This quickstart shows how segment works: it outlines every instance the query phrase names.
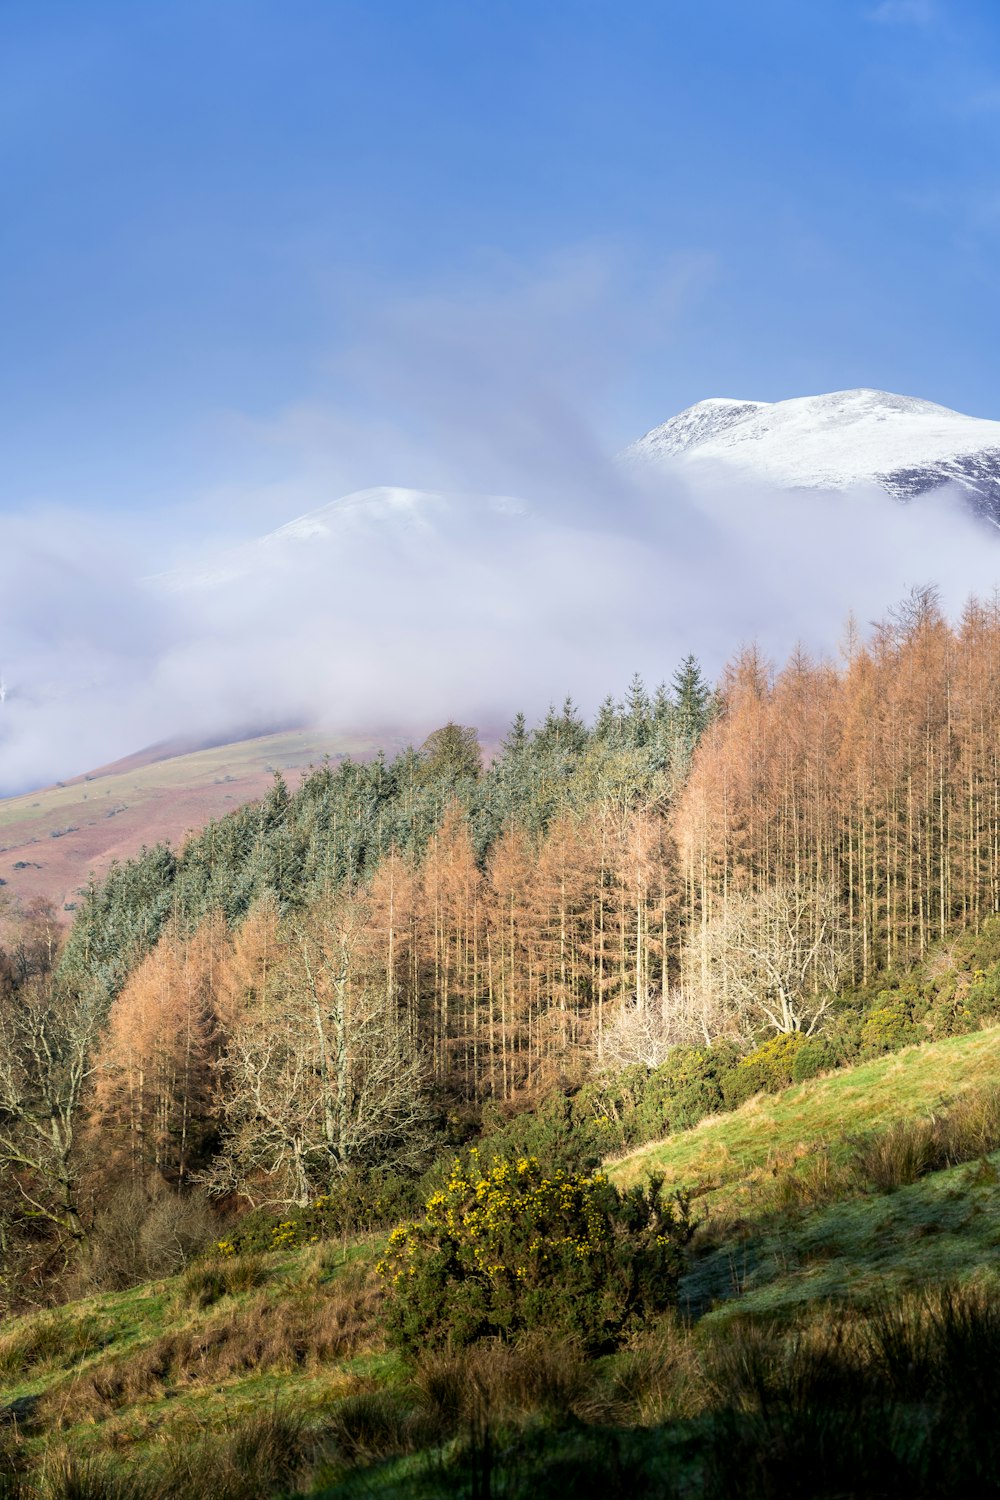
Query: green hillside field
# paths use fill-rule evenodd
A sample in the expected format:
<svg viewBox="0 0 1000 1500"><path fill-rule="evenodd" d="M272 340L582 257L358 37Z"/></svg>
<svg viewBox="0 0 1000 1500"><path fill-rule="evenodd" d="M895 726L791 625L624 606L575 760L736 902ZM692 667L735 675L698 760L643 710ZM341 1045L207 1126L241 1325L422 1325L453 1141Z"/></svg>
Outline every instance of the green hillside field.
<svg viewBox="0 0 1000 1500"><path fill-rule="evenodd" d="M932 1171L898 1151L919 1131L993 1096L1000 1084L1000 1029L917 1047L762 1098L608 1164L619 1184L656 1172L691 1191L699 1224L681 1289L680 1313L617 1354L587 1361L573 1350L542 1346L429 1357L409 1365L386 1344L380 1311L384 1291L373 1271L383 1237L235 1258L212 1250L178 1276L11 1321L0 1339L8 1459L32 1473L30 1494L49 1496L281 1495L530 1495L569 1481L582 1493L625 1494L639 1482L679 1496L740 1494L723 1458L726 1417L766 1337L769 1380L792 1345L800 1352L819 1329L842 1347L884 1337L885 1309L891 1305L897 1341L940 1317L942 1287L972 1299L992 1296L1000 1266L1000 1150Z"/></svg>

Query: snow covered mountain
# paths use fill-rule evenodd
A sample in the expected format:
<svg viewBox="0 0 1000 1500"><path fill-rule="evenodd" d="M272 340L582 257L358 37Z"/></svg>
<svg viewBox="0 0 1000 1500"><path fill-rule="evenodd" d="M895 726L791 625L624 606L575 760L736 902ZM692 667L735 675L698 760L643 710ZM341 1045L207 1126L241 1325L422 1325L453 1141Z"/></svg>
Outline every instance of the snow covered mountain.
<svg viewBox="0 0 1000 1500"><path fill-rule="evenodd" d="M769 403L716 398L700 402L647 433L622 455L630 463L678 466L696 471L711 464L726 466L753 483L784 489L840 490L875 483L903 502L948 483L958 487L973 510L1000 527L1000 422L970 417L924 400L866 388Z"/></svg>
<svg viewBox="0 0 1000 1500"><path fill-rule="evenodd" d="M681 470L694 480L722 467L744 482L773 489L839 491L876 483L901 502L949 483L958 487L974 511L1000 528L1000 422L969 417L923 400L865 388L773 403L715 398L699 402L646 434L621 454L624 465ZM168 593L244 587L252 578L255 587L328 566L330 558L352 575L431 565L443 551L470 559L497 548L532 545L524 529L533 516L531 506L508 496L447 493L381 485L342 496L260 537L204 561L149 580Z"/></svg>
<svg viewBox="0 0 1000 1500"><path fill-rule="evenodd" d="M570 690L579 700L638 671L653 681L697 643L710 670L722 665L735 640L758 639L776 656L802 638L822 652L848 611L872 619L918 579L933 579L950 609L973 593L988 598L1000 575L1000 422L977 420L913 398L860 390L774 403L714 400L691 407L631 445L618 474L606 463L581 464L577 446L549 489L541 475L529 498L383 486L331 499L263 536L222 547L186 538L187 561L139 582L123 573L110 581L104 547L90 548L67 590L65 550L0 549L0 667L0 788L32 787L180 735L214 743L248 724L368 727L386 720L415 734L460 712L469 723L503 720L510 706L542 711L554 692ZM991 528L947 505L896 505L942 485L959 491ZM803 566L811 548L824 566Z"/></svg>
<svg viewBox="0 0 1000 1500"><path fill-rule="evenodd" d="M715 398L699 402L646 434L621 454L622 466L680 471L696 482L727 471L738 482L776 490L836 492L876 484L902 502L947 484L957 487L974 511L1000 529L1000 422L973 418L926 401L867 388L771 403ZM450 559L475 569L479 557L531 551L534 513L529 505L512 497L379 486L339 497L267 534L199 562L148 580L168 594L271 589L290 579L323 578L334 559L340 576L355 580L439 568Z"/></svg>
<svg viewBox="0 0 1000 1500"><path fill-rule="evenodd" d="M335 554L340 565L352 559L369 568L377 560L388 566L401 554L417 557L445 540L456 545L467 532L472 540L495 530L502 533L511 519L527 514L527 507L511 497L452 494L393 486L378 486L348 494L292 520L273 531L227 551L203 566L182 568L155 576L149 581L169 592L210 588L260 576L301 569L305 560L322 563L324 555Z"/></svg>

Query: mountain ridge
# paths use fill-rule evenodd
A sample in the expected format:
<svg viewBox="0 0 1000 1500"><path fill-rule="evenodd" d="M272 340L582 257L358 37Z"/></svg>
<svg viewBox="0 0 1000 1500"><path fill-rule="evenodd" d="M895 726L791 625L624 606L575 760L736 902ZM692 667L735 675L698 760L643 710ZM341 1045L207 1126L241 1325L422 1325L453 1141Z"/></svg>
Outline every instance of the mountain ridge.
<svg viewBox="0 0 1000 1500"><path fill-rule="evenodd" d="M720 466L754 485L779 489L836 491L875 485L903 503L947 484L956 486L972 510L1000 529L1000 421L969 416L924 399L867 387L771 402L710 396L654 427L623 450L618 459L624 471L672 471L692 478ZM539 513L526 501L509 495L422 489L397 485L375 485L342 495L223 552L207 563L155 575L146 581L169 593L229 585L259 571L269 572L332 544L343 553L372 544L418 552L442 539L453 544L474 523L501 539L512 522L528 520Z"/></svg>
<svg viewBox="0 0 1000 1500"><path fill-rule="evenodd" d="M863 485L876 485L903 502L948 484L956 486L971 509L1000 527L1000 421L969 416L926 400L865 387L773 402L712 398L699 402L652 429L624 450L623 459L630 466L672 467L690 475L712 463L740 474L745 480L782 489L842 490Z"/></svg>

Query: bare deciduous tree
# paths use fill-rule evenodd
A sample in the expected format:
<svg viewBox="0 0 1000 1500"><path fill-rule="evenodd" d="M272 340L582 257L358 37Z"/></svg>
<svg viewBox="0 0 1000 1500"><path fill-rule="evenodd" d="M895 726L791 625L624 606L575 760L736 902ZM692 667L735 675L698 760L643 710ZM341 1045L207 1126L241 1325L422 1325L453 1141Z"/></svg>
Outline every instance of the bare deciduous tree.
<svg viewBox="0 0 1000 1500"><path fill-rule="evenodd" d="M802 888L783 882L756 893L729 892L718 915L711 919L690 942L685 956L689 984L741 1028L750 1031L766 1025L779 1034L801 1031L810 1036L816 1031L837 987L852 965L853 940L836 891L830 886Z"/></svg>
<svg viewBox="0 0 1000 1500"><path fill-rule="evenodd" d="M673 1043L662 1005L651 997L629 998L620 1005L604 1031L602 1059L604 1067L614 1070L635 1065L641 1065L651 1069L660 1066L665 1060Z"/></svg>
<svg viewBox="0 0 1000 1500"><path fill-rule="evenodd" d="M279 973L265 998L232 1021L223 1065L223 1147L206 1181L214 1192L236 1191L254 1203L306 1203L317 1190L329 1189L344 1168L371 1163L402 1165L418 1158L426 1142L427 1111L424 1062L415 1050L383 980L368 972L363 902L357 897L339 900L290 932Z"/></svg>
<svg viewBox="0 0 1000 1500"><path fill-rule="evenodd" d="M38 975L4 998L0 1011L0 1173L22 1200L24 1212L78 1238L83 1237L78 1205L74 1148L81 1107L92 1069L92 1057L103 1010L92 995L81 995L63 988L48 975Z"/></svg>

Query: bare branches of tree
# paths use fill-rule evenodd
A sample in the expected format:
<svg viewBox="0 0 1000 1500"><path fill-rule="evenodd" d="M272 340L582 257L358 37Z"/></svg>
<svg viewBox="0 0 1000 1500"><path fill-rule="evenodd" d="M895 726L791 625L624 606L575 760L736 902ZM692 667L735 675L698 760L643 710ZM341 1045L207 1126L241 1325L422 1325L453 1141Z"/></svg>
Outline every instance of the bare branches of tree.
<svg viewBox="0 0 1000 1500"><path fill-rule="evenodd" d="M819 1026L839 981L851 970L854 943L837 893L831 886L801 887L786 881L757 892L730 892L717 915L707 922L689 943L685 957L688 981L745 1031L767 1027L780 1034L801 1031L811 1036Z"/></svg>
<svg viewBox="0 0 1000 1500"><path fill-rule="evenodd" d="M5 997L0 1012L0 1175L20 1197L25 1216L41 1219L76 1238L82 1237L74 1149L81 1107L91 1074L93 1049L104 1010L93 994L78 994L59 985L50 975L37 975Z"/></svg>
<svg viewBox="0 0 1000 1500"><path fill-rule="evenodd" d="M329 903L289 931L280 966L265 996L232 1021L222 1065L222 1149L206 1181L214 1192L236 1191L252 1202L307 1202L316 1192L330 1188L339 1173L351 1165L409 1165L418 1159L425 1145L428 1114L424 1060L413 1046L382 973L372 972L366 943L365 906L360 897L343 897Z"/></svg>

